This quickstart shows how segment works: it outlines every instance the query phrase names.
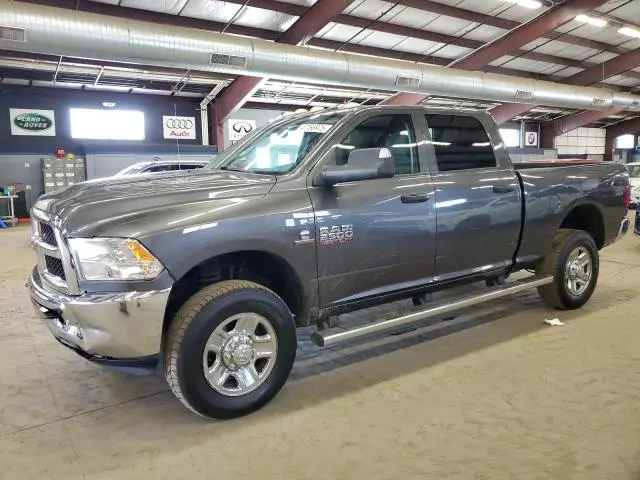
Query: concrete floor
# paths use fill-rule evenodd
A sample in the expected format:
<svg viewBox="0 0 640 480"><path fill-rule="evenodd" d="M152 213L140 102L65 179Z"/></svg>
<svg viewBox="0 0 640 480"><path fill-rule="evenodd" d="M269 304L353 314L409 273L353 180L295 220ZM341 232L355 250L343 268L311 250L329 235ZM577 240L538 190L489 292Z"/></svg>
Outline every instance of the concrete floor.
<svg viewBox="0 0 640 480"><path fill-rule="evenodd" d="M580 311L558 313L547 309L534 293L488 304L452 318L425 323L416 330L378 337L368 342L319 352L304 338L292 378L277 398L262 411L238 420L224 422L206 421L189 413L168 392L163 380L153 377L134 377L106 372L58 345L33 315L24 284L33 261L26 228L0 231L1 270L0 286L0 479L13 479L213 479L217 478L364 479L640 479L640 239L631 235L603 252L599 287L590 303ZM559 315L565 326L548 327L542 321ZM361 321L374 312L364 312L350 321Z"/></svg>

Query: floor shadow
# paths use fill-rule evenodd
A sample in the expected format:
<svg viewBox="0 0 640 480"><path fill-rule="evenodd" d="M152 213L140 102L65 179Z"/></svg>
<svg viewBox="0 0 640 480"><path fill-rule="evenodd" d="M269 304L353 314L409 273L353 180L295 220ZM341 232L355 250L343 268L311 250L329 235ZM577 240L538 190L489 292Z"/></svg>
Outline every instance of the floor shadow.
<svg viewBox="0 0 640 480"><path fill-rule="evenodd" d="M456 323L458 316L447 317L423 322L414 326L396 329L384 335L397 337L397 340L379 345L374 345L362 351L350 352L350 348L357 344L361 345L364 340L355 340L332 350L342 355L318 362L308 362L308 358L325 357L327 351L322 349L315 355L304 354L294 367L290 377L290 381L311 377L366 360L388 354L472 328L504 318L508 311L504 310L497 312L493 312ZM437 329L420 332L422 329L440 325ZM380 335L368 339L369 343Z"/></svg>
<svg viewBox="0 0 640 480"><path fill-rule="evenodd" d="M438 318L419 324L412 331L405 333L393 331L384 336L388 340L381 344L373 344L381 335L365 340L356 340L329 351L320 349L316 352L304 352L296 363L289 381L282 392L261 414L268 415L277 415L329 401L398 377L464 356L532 333L543 328L551 328L543 323L544 317L550 318L558 316L558 311L547 308L535 292L487 303L484 311L492 307L491 311L483 314L476 307L460 311L456 318ZM446 337L453 337L483 325L489 325L490 331L478 336L465 336L463 341L452 343L444 350L422 352L420 358L407 361L404 355L402 360L397 353L408 348ZM620 301L607 296L581 310L565 311L560 314L564 322L578 321L581 316L606 310ZM357 371L343 368L383 356L389 356L384 369L369 371L364 376ZM336 375L335 382L330 382L331 388L326 388L327 382L322 382L323 388L319 389L304 380L321 374ZM530 314L537 310L540 315L521 322L518 314ZM356 352L352 351L354 345L361 347Z"/></svg>

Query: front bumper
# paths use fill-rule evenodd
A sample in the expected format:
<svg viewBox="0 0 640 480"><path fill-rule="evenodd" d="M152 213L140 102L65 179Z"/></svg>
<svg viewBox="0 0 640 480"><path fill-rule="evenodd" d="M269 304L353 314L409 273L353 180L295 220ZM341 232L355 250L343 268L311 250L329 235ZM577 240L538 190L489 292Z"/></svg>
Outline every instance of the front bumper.
<svg viewBox="0 0 640 480"><path fill-rule="evenodd" d="M119 362L125 365L132 364L137 360L148 363L157 356L160 350L164 315L171 289L136 292L97 294L86 294L78 296L67 296L56 291L43 283L38 272L35 268L27 282L35 310L57 340L89 359L108 365Z"/></svg>

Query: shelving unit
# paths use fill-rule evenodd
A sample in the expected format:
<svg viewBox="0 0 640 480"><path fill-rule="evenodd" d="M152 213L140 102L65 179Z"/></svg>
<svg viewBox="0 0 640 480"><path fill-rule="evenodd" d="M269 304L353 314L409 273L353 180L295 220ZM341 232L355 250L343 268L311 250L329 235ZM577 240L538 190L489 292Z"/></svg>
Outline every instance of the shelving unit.
<svg viewBox="0 0 640 480"><path fill-rule="evenodd" d="M60 158L54 157L46 157L42 159L42 167L44 183L44 193L48 193L65 188L86 179L86 163L84 157L73 157Z"/></svg>
<svg viewBox="0 0 640 480"><path fill-rule="evenodd" d="M11 224L12 227L17 223L17 219L15 215L14 201L17 197L17 195L0 195L0 201L7 201L9 208L8 213L10 215L0 216L0 221L5 224Z"/></svg>

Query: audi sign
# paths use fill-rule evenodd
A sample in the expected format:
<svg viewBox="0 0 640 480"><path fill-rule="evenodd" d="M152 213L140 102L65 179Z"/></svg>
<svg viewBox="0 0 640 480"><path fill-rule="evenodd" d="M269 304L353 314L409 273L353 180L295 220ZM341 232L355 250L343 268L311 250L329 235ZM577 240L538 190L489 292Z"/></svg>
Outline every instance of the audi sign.
<svg viewBox="0 0 640 480"><path fill-rule="evenodd" d="M196 126L195 117L169 116L163 116L163 135L165 139L196 139Z"/></svg>
<svg viewBox="0 0 640 480"><path fill-rule="evenodd" d="M194 121L189 119L183 119L169 118L166 122L166 126L171 129L190 129L194 127Z"/></svg>

